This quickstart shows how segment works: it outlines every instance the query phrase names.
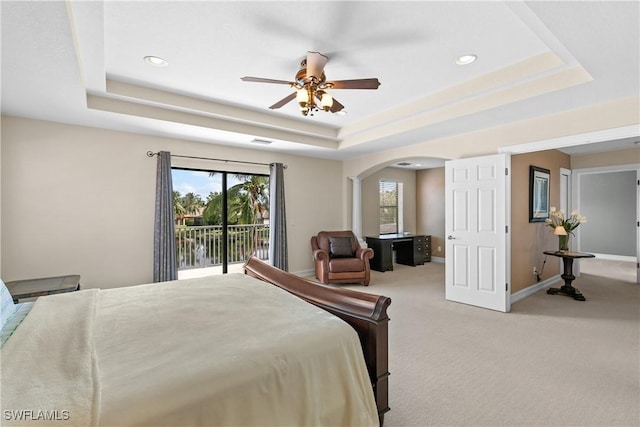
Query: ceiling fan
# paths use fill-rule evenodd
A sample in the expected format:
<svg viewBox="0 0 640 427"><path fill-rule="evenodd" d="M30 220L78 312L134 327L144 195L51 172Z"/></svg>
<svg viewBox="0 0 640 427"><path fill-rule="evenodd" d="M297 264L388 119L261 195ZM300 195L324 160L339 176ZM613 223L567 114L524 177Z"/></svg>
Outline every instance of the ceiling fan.
<svg viewBox="0 0 640 427"><path fill-rule="evenodd" d="M324 71L324 67L328 60L328 57L317 52L308 52L306 58L301 61L300 68L295 77L295 82L255 77L242 77L241 80L251 82L286 84L296 89L295 92L282 99L269 107L271 109L278 109L296 98L304 116L311 115L316 111L320 109L334 113L342 110L344 106L332 97L326 90L331 89L376 89L381 85L377 78L372 78L348 80L327 81Z"/></svg>

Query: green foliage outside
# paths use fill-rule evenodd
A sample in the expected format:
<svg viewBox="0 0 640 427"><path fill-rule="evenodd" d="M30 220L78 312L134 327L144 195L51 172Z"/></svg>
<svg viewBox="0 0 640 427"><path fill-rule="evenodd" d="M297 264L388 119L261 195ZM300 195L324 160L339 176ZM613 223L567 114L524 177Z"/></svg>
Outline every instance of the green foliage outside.
<svg viewBox="0 0 640 427"><path fill-rule="evenodd" d="M240 182L227 190L227 225L235 225L260 224L268 217L269 201L269 177L245 174L234 174L235 178ZM186 218L186 226L213 225L222 225L222 204L223 193L211 192L205 201L198 195L191 193L181 196L179 192L174 191L174 209L177 223L187 215L194 215L196 219ZM222 262L220 258L222 231L208 229L198 233L198 239L189 238L191 231L179 225L176 229L176 237L180 256L188 256L187 265L194 265L198 262L196 253L198 244L204 245L206 257L210 259L212 264L218 264ZM262 243L259 238L260 231L255 226L237 231L228 231L229 249L235 252L229 254L229 259L245 259L250 255L255 253ZM245 247L244 242L250 242L249 247Z"/></svg>
<svg viewBox="0 0 640 427"><path fill-rule="evenodd" d="M228 197L227 222L230 225L262 223L262 220L269 211L268 176L262 176L242 174L235 174L236 179L242 181L227 190ZM186 215L198 215L202 211L203 223L198 225L222 225L222 201L223 194L218 192L210 192L205 202L198 194L188 193L183 196L175 190L173 196L176 220L182 219Z"/></svg>

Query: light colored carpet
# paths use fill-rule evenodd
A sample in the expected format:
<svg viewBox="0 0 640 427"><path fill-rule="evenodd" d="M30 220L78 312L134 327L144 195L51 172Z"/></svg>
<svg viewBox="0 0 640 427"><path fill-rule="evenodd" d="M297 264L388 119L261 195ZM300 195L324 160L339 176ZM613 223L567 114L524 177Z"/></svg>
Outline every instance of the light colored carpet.
<svg viewBox="0 0 640 427"><path fill-rule="evenodd" d="M607 277L625 282L636 283L637 279L636 263L632 261L603 260L605 259L595 258L589 258L580 260L580 271L583 273L603 277Z"/></svg>
<svg viewBox="0 0 640 427"><path fill-rule="evenodd" d="M585 296L587 301L581 302L559 295L549 295L541 291L513 305L511 313L501 313L446 301L444 297L444 264L429 263L423 266L412 267L396 265L394 272L373 272L369 288L354 285L349 288L391 296L390 317L390 410L385 419L385 427L427 426L640 426L640 358L639 285L584 273L573 283Z"/></svg>

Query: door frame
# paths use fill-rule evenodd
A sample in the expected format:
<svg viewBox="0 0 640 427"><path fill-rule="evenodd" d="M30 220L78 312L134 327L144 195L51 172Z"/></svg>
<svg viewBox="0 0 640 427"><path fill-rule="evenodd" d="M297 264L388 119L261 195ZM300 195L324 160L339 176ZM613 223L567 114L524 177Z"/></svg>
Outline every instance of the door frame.
<svg viewBox="0 0 640 427"><path fill-rule="evenodd" d="M579 195L581 182L580 181L581 176L588 174L599 173L610 173L628 171L636 171L636 254L635 259L632 257L602 254L596 256L601 259L605 259L636 262L636 283L640 283L640 163L633 164L575 169L571 171L575 179L572 179L572 206L576 209L580 210L580 202ZM580 250L580 226L576 230L576 236L577 250ZM574 272L579 273L579 262L574 263ZM578 268L575 268L576 264Z"/></svg>
<svg viewBox="0 0 640 427"><path fill-rule="evenodd" d="M560 167L559 172L560 177L559 188L560 200L559 209L567 213L569 213L575 204L572 198L572 170ZM579 228L574 232L575 236L573 245L577 251L580 248L578 236ZM574 275L579 276L579 260L574 260ZM564 264L560 263L560 270L561 274L564 274ZM566 180L562 178L566 176Z"/></svg>

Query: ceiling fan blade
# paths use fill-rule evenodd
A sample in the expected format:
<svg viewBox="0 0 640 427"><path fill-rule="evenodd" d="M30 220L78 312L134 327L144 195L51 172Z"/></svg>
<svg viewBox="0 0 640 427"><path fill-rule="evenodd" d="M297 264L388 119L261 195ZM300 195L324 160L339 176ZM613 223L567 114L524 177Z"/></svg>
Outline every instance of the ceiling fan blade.
<svg viewBox="0 0 640 427"><path fill-rule="evenodd" d="M317 52L308 52L307 56L306 65L306 77L314 77L318 80L320 80L323 73L324 67L329 58Z"/></svg>
<svg viewBox="0 0 640 427"><path fill-rule="evenodd" d="M294 83L289 81L281 80L270 79L257 77L248 77L246 76L241 78L242 81L251 82L267 83L284 84L293 85Z"/></svg>
<svg viewBox="0 0 640 427"><path fill-rule="evenodd" d="M335 113L344 109L344 105L343 105L334 98L333 99L333 103L331 109L330 107L330 112Z"/></svg>
<svg viewBox="0 0 640 427"><path fill-rule="evenodd" d="M343 80L326 82L331 85L331 89L377 89L380 85L380 81L376 78L369 78L365 79Z"/></svg>
<svg viewBox="0 0 640 427"><path fill-rule="evenodd" d="M277 109L283 106L289 102L296 98L297 93L293 91L293 93L282 99L271 106L268 108L273 109Z"/></svg>

